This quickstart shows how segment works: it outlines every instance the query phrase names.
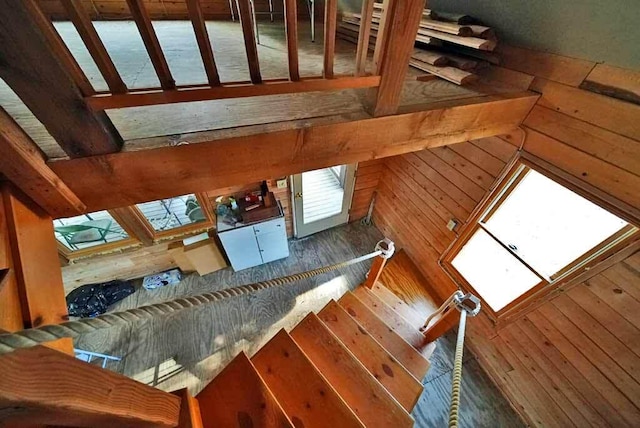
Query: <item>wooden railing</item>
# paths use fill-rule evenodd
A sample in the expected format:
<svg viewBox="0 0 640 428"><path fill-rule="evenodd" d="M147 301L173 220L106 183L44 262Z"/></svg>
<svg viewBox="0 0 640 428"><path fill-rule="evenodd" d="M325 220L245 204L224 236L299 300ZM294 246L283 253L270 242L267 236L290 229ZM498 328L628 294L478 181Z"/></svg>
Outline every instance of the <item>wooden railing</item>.
<svg viewBox="0 0 640 428"><path fill-rule="evenodd" d="M402 27L411 27L411 23L406 21L408 10L414 11L419 20L424 1L410 2L386 0L374 55L377 64L370 74L366 72L366 64L370 29L370 25L363 25L359 39L354 75L338 75L334 73L337 11L337 0L325 0L323 75L302 77L299 72L297 9L296 0L284 0L286 39L289 77L264 80L261 74L252 13L249 0L236 0L244 41L250 77L250 81L221 82L199 0L186 0L189 17L192 24L208 83L199 85L176 85L143 0L127 0L131 15L136 25L161 86L139 89L128 88L115 66L92 22L89 12L80 0L60 0L108 86L108 91L96 92L53 28L51 22L39 9L37 3L29 0L42 32L58 38L55 42L56 47L67 59L67 68L72 68L82 83L82 92L89 107L95 111L127 107L280 94L358 88L380 88L386 57L397 57L396 50L410 51L415 31L409 29L398 33L411 33L411 37L397 37L398 27L392 24L402 21ZM363 15L368 16L373 10L373 0L364 0Z"/></svg>

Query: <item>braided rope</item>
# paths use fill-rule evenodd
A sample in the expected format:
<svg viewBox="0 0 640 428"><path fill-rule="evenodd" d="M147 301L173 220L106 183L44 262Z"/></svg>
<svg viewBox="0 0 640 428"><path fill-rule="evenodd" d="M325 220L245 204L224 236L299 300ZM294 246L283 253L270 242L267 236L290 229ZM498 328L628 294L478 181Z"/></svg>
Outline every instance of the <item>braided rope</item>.
<svg viewBox="0 0 640 428"><path fill-rule="evenodd" d="M452 383L451 400L449 418L449 428L458 428L460 397L463 359L464 339L466 327L467 310L460 310L460 320L456 346L453 372L452 379Z"/></svg>
<svg viewBox="0 0 640 428"><path fill-rule="evenodd" d="M304 272L264 281L252 284L244 285L202 294L190 297L180 298L170 301L117 312L104 314L94 318L86 318L54 325L46 325L9 334L0 334L0 355L12 352L17 349L31 347L46 342L68 337L72 338L99 330L135 322L197 306L266 289L280 286L300 280L309 278L368 260L382 254L382 250L377 250L369 254L346 261Z"/></svg>

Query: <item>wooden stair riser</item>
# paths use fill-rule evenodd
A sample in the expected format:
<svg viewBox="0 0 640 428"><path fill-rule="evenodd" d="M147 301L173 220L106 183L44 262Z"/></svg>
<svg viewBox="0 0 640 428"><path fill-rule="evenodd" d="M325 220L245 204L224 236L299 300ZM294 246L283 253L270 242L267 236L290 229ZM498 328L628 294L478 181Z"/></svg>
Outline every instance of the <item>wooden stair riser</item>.
<svg viewBox="0 0 640 428"><path fill-rule="evenodd" d="M290 428L294 426L252 363L244 353L240 353L223 371L196 396L199 402L202 419L205 428L214 427L250 426L254 428Z"/></svg>

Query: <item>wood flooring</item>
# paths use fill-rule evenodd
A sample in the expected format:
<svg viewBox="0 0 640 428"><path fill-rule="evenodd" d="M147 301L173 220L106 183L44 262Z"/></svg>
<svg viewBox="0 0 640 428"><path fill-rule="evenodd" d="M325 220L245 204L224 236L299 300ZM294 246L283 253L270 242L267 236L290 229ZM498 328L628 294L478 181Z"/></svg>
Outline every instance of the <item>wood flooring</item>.
<svg viewBox="0 0 640 428"><path fill-rule="evenodd" d="M168 391L188 387L192 394L196 394L231 361L242 351L251 356L282 328L289 331L311 311L318 311L331 299L337 299L348 290L354 290L363 280L371 262L367 262L287 286L240 297L150 320L82 336L73 344L78 348L120 356L122 361L109 363L107 368ZM194 275L186 277L180 284L149 291L142 289L115 305L112 310L120 310L272 278L345 260L370 252L382 236L376 228L350 224L325 231L303 239L290 241L291 257L236 273L229 268L201 277ZM522 426L517 416L477 364L474 357L467 351L462 394L462 422L467 426L489 426L518 427ZM439 426L447 417L455 336L448 335L438 340L438 348L431 357L431 367L423 381L425 388L412 414L418 427Z"/></svg>

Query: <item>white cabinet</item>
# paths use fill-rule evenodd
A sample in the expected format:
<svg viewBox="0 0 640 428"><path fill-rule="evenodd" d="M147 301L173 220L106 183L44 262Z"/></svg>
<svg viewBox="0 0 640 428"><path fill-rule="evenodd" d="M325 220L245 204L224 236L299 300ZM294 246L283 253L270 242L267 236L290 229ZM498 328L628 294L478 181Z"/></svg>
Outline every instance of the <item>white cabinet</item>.
<svg viewBox="0 0 640 428"><path fill-rule="evenodd" d="M280 217L275 219L247 226L230 229L225 231L219 232L219 236L225 250L234 270L237 271L283 258L288 257L289 251L284 218Z"/></svg>

